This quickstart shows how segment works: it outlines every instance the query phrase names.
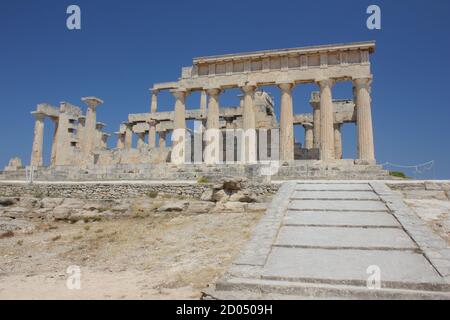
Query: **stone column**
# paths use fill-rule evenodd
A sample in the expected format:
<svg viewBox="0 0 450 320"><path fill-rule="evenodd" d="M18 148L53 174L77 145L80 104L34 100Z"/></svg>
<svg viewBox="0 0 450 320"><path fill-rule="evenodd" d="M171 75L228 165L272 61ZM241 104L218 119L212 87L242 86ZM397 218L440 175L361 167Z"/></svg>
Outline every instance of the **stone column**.
<svg viewBox="0 0 450 320"><path fill-rule="evenodd" d="M217 164L220 160L219 145L219 134L220 136L219 127L219 95L221 90L217 88L207 89L208 98L207 121L207 131L205 135L205 143L206 145L204 151L204 162L208 164Z"/></svg>
<svg viewBox="0 0 450 320"><path fill-rule="evenodd" d="M83 143L83 154L86 156L91 153L94 149L96 145L96 127L97 123L96 118L96 108L99 104L103 104L103 101L101 99L94 97L85 97L81 100L86 103L88 107L87 109L85 125Z"/></svg>
<svg viewBox="0 0 450 320"><path fill-rule="evenodd" d="M202 113L205 112L206 114L207 106L207 94L206 90L202 90L201 93L200 105L200 109Z"/></svg>
<svg viewBox="0 0 450 320"><path fill-rule="evenodd" d="M341 128L342 124L340 123L335 123L334 126L334 134L335 154L335 159L339 159L338 160L342 159L342 137Z"/></svg>
<svg viewBox="0 0 450 320"><path fill-rule="evenodd" d="M357 122L358 140L358 145L359 159L368 161L375 162L373 128L371 110L371 99L370 95L371 87L371 78L362 78L354 80L356 99Z"/></svg>
<svg viewBox="0 0 450 320"><path fill-rule="evenodd" d="M124 144L125 138L125 134L120 132L116 132L117 136L117 149L124 149L125 143Z"/></svg>
<svg viewBox="0 0 450 320"><path fill-rule="evenodd" d="M320 121L320 93L318 92L314 92L313 91L312 96L310 103L313 109L313 126L314 126L313 130L314 132L313 136L314 136L313 146L316 150L320 148L320 134L321 130Z"/></svg>
<svg viewBox="0 0 450 320"><path fill-rule="evenodd" d="M178 89L172 91L173 94L176 100L175 104L174 117L174 130L172 134L172 140L173 142L172 147L171 158L171 162L177 164L181 164L185 162L185 141L186 137L185 132L186 128L185 115L185 105L186 89Z"/></svg>
<svg viewBox="0 0 450 320"><path fill-rule="evenodd" d="M166 131L160 131L158 132L159 138L159 148L165 148L166 146Z"/></svg>
<svg viewBox="0 0 450 320"><path fill-rule="evenodd" d="M57 140L59 127L59 119L57 118L53 118L53 117L51 118L54 124L54 132L52 141L51 158L51 164L53 167L56 163L57 144Z"/></svg>
<svg viewBox="0 0 450 320"><path fill-rule="evenodd" d="M151 92L151 104L150 113L156 113L157 111L157 105L158 93L159 91L155 89L152 89Z"/></svg>
<svg viewBox="0 0 450 320"><path fill-rule="evenodd" d="M124 148L128 150L132 148L133 134L132 127L132 123L124 123L125 125L125 131L124 144Z"/></svg>
<svg viewBox="0 0 450 320"><path fill-rule="evenodd" d="M34 137L32 146L31 165L37 167L43 165L43 150L44 128L44 123L45 115L37 112L33 112L31 113L35 118Z"/></svg>
<svg viewBox="0 0 450 320"><path fill-rule="evenodd" d="M321 129L320 138L320 159L326 161L335 159L334 136L334 130L333 126L334 122L334 114L332 96L332 86L334 85L334 81L330 79L326 79L324 80L318 81L320 88L320 125Z"/></svg>
<svg viewBox="0 0 450 320"><path fill-rule="evenodd" d="M309 150L313 148L314 137L313 126L311 123L305 123L304 125L303 123L304 131L304 148Z"/></svg>
<svg viewBox="0 0 450 320"><path fill-rule="evenodd" d="M294 138L293 117L293 113L292 92L293 84L290 83L278 84L281 91L280 124L280 159L283 161L294 161Z"/></svg>
<svg viewBox="0 0 450 320"><path fill-rule="evenodd" d="M137 147L138 149L144 147L145 143L145 134L146 136L145 132L140 132L138 133L137 134L138 139L137 142Z"/></svg>
<svg viewBox="0 0 450 320"><path fill-rule="evenodd" d="M154 120L148 122L149 128L148 140L148 144L150 148L155 148L156 146L156 121L152 121Z"/></svg>
<svg viewBox="0 0 450 320"><path fill-rule="evenodd" d="M244 92L243 103L243 128L244 132L243 147L243 151L244 155L242 160L246 163L256 162L257 159L256 154L256 121L255 116L254 97L256 86L252 85L247 85L240 88Z"/></svg>

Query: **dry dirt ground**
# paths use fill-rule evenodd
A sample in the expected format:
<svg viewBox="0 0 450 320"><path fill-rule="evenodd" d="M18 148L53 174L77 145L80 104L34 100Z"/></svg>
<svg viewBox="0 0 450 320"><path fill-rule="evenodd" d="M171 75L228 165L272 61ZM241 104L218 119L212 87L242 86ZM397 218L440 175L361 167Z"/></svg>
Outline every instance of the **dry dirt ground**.
<svg viewBox="0 0 450 320"><path fill-rule="evenodd" d="M44 224L30 234L18 234L0 239L0 299L200 299L201 290L223 274L251 233L251 229L258 222L263 212L251 213L222 213L191 215L167 213L163 215L118 220L71 224L63 222ZM67 268L73 265L79 266L81 271L81 290L69 290L66 285L68 277Z"/></svg>

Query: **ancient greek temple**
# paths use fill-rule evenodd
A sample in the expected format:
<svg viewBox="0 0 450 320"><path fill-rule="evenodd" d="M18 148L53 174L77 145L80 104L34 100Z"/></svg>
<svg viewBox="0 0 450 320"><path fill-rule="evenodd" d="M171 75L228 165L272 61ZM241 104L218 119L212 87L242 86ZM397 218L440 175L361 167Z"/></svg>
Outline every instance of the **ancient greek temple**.
<svg viewBox="0 0 450 320"><path fill-rule="evenodd" d="M177 81L154 84L151 90L151 101L148 113L130 114L115 134L118 140L114 148L108 148L109 134L103 131L106 124L97 121L96 110L104 101L95 97L82 98L87 110L84 114L81 107L65 102L56 107L49 104L39 104L32 114L36 118L31 159L31 165L35 167L62 168L98 168L111 166L201 163L212 164L226 163L253 164L261 160L277 160L288 164L308 160L323 163L337 163L342 160L342 126L349 123L356 124L357 157L352 164L375 165L373 130L371 110L371 88L372 78L370 56L375 50L375 42L355 43L263 51L194 58L191 66L182 68L180 77ZM44 120L47 116L54 124L50 162L46 167L43 162ZM346 100L333 100L333 86L339 82L351 82L354 94ZM240 104L236 106L219 106L220 95L227 90L240 88ZM293 101L293 88L312 83L318 87L312 92L310 101ZM159 112L158 95L165 90L174 95L173 111ZM198 109L186 110L186 97L195 92L201 92ZM194 141L200 141L203 150L213 143L221 152L212 153L193 149ZM272 86L280 90L280 101L274 101L273 97L259 88ZM294 141L294 125L304 127L304 140L301 144ZM294 105L310 105L311 113L294 114ZM196 130L187 129L186 123L189 119L199 123ZM280 106L279 121L274 110L276 103ZM262 147L261 140L270 141ZM244 134L241 138L236 132ZM265 158L260 154L269 154Z"/></svg>

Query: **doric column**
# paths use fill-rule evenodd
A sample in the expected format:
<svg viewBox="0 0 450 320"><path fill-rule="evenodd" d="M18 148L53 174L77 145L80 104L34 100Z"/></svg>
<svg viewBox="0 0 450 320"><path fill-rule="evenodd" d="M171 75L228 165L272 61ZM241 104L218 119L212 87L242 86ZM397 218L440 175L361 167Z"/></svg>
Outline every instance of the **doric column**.
<svg viewBox="0 0 450 320"><path fill-rule="evenodd" d="M246 163L256 162L257 158L256 153L256 121L255 116L254 97L256 86L252 85L247 85L240 88L244 92L243 103L243 128L244 132L243 147L244 156L242 160Z"/></svg>
<svg viewBox="0 0 450 320"><path fill-rule="evenodd" d="M372 78L361 78L359 79L355 79L354 82L356 97L355 101L356 103L357 119L358 141L358 146L359 160L375 161L372 118L371 109L371 99L370 95Z"/></svg>
<svg viewBox="0 0 450 320"><path fill-rule="evenodd" d="M152 89L151 92L151 105L150 112L152 113L156 113L157 111L157 105L158 93L159 91L155 89Z"/></svg>
<svg viewBox="0 0 450 320"><path fill-rule="evenodd" d="M51 158L51 164L53 167L56 163L57 144L57 140L59 127L59 119L57 118L53 118L52 116L51 120L53 121L54 125L54 132L52 141Z"/></svg>
<svg viewBox="0 0 450 320"><path fill-rule="evenodd" d="M81 100L86 103L88 107L87 109L86 116L84 133L83 144L83 153L85 156L91 153L94 149L96 145L95 143L97 135L96 134L96 127L97 123L96 118L96 108L99 104L103 104L103 101L101 99L94 97L85 97Z"/></svg>
<svg viewBox="0 0 450 320"><path fill-rule="evenodd" d="M334 126L334 134L335 154L335 159L339 159L338 160L342 159L342 137L341 128L342 124L340 123L335 123Z"/></svg>
<svg viewBox="0 0 450 320"><path fill-rule="evenodd" d="M31 162L31 166L35 166L35 167L43 165L43 149L44 127L44 123L45 115L37 112L31 112L35 119L34 136L32 149Z"/></svg>
<svg viewBox="0 0 450 320"><path fill-rule="evenodd" d="M283 161L294 161L294 138L293 117L293 113L292 92L293 84L289 83L284 83L278 85L281 91L280 130L280 159Z"/></svg>
<svg viewBox="0 0 450 320"><path fill-rule="evenodd" d="M156 121L152 120L148 122L149 128L148 140L148 144L150 148L155 148L156 146Z"/></svg>
<svg viewBox="0 0 450 320"><path fill-rule="evenodd" d="M132 123L124 123L125 127L124 148L128 150L132 148L133 134L132 127Z"/></svg>
<svg viewBox="0 0 450 320"><path fill-rule="evenodd" d="M124 149L125 143L125 134L120 132L116 132L117 136L117 149Z"/></svg>
<svg viewBox="0 0 450 320"><path fill-rule="evenodd" d="M318 92L313 92L312 94L310 103L313 109L313 124L314 128L313 129L314 133L313 135L314 137L313 146L316 150L320 148L320 135L321 131L320 120L320 93Z"/></svg>
<svg viewBox="0 0 450 320"><path fill-rule="evenodd" d="M207 94L206 90L202 90L201 92L200 105L200 109L202 113L206 113L207 107Z"/></svg>
<svg viewBox="0 0 450 320"><path fill-rule="evenodd" d="M332 86L334 85L334 81L330 79L327 79L318 81L318 85L320 86L320 125L321 129L320 138L320 159L326 161L335 159L334 138L334 130L333 126L334 120L334 114L332 96Z"/></svg>
<svg viewBox="0 0 450 320"><path fill-rule="evenodd" d="M145 144L145 134L146 136L145 132L140 132L138 133L137 134L138 139L137 142L137 147L138 149L143 147Z"/></svg>
<svg viewBox="0 0 450 320"><path fill-rule="evenodd" d="M160 131L158 132L159 140L159 148L165 148L166 146L166 131Z"/></svg>
<svg viewBox="0 0 450 320"><path fill-rule="evenodd" d="M305 123L303 124L304 130L304 148L309 150L313 148L314 137L313 126L311 123Z"/></svg>
<svg viewBox="0 0 450 320"><path fill-rule="evenodd" d="M220 134L219 129L219 95L221 90L217 88L207 89L208 98L207 121L207 130L205 134L205 143L206 145L204 151L204 162L208 164L217 164L220 160L219 145L220 147L219 138Z"/></svg>
<svg viewBox="0 0 450 320"><path fill-rule="evenodd" d="M186 127L185 114L185 105L186 89L177 89L172 91L173 94L176 100L175 104L174 117L174 130L172 134L172 140L173 142L172 147L171 158L171 162L176 164L180 164L184 163L185 159L185 141L186 137L185 134Z"/></svg>

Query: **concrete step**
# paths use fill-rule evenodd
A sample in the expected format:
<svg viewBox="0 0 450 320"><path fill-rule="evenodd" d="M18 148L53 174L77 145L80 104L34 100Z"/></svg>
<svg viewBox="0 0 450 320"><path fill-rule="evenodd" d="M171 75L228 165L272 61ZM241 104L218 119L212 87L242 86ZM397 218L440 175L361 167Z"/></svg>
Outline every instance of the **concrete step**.
<svg viewBox="0 0 450 320"><path fill-rule="evenodd" d="M337 226L360 227L400 227L399 222L392 216L394 215L384 212L360 212L356 211L350 212L311 211L288 211L284 219L284 225L299 226Z"/></svg>
<svg viewBox="0 0 450 320"><path fill-rule="evenodd" d="M296 191L290 199L297 200L313 200L317 199L330 200L380 200L379 196L372 191L351 191L353 192L345 191L307 191L304 190L300 191Z"/></svg>
<svg viewBox="0 0 450 320"><path fill-rule="evenodd" d="M354 248L372 250L376 249L393 250L413 250L418 249L416 245L406 233L401 228L372 228L356 227L352 228L344 227L334 227L288 226L283 226L280 230L277 239L273 245L277 246L303 248L333 248L337 250ZM303 254L310 253L295 250L293 253ZM321 252L325 257L327 252ZM348 257L354 259L355 257L350 256ZM336 252L339 254L345 252ZM271 254L278 253L276 251Z"/></svg>
<svg viewBox="0 0 450 320"><path fill-rule="evenodd" d="M210 297L217 299L382 299L389 300L393 299L416 300L450 300L450 292L423 290L395 289L386 288L376 289L369 289L366 287L347 285L316 283L307 283L299 281L285 281L258 279L239 278L234 278L217 282L214 289L206 290L206 294Z"/></svg>
<svg viewBox="0 0 450 320"><path fill-rule="evenodd" d="M353 211L374 212L387 211L388 209L384 203L380 201L362 200L342 200L338 201L332 200L292 200L288 208L289 210L306 211Z"/></svg>

